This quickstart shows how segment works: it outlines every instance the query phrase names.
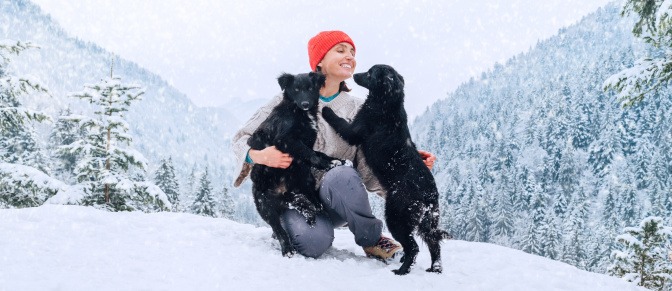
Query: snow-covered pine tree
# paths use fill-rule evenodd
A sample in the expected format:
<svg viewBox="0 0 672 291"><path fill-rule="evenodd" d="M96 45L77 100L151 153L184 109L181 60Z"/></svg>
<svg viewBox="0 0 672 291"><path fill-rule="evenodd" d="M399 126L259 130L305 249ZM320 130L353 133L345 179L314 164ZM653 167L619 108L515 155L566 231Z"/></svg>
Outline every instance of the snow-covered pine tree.
<svg viewBox="0 0 672 291"><path fill-rule="evenodd" d="M507 246L511 245L510 239L514 234L513 205L512 196L508 188L498 189L499 194L495 197L494 212L492 216L493 224L492 226L493 230L492 232L493 242ZM508 180L510 179L506 175L502 175L502 179ZM509 185L505 182L499 185Z"/></svg>
<svg viewBox="0 0 672 291"><path fill-rule="evenodd" d="M52 179L48 177L49 170L47 157L43 153L37 135L33 126L33 122L42 122L50 119L47 115L41 112L28 109L22 105L20 98L36 94L48 95L48 90L30 78L13 76L8 67L13 57L34 46L32 44L19 41L3 40L0 43L0 208L11 207L29 207L41 205L48 198L56 193L61 185L57 183L52 183ZM58 184L59 186L48 186Z"/></svg>
<svg viewBox="0 0 672 291"><path fill-rule="evenodd" d="M196 194L196 198L191 207L191 213L206 216L215 217L215 203L212 194L212 189L210 180L208 176L208 170L206 166L205 171L200 180L198 190Z"/></svg>
<svg viewBox="0 0 672 291"><path fill-rule="evenodd" d="M527 229L527 233L523 239L522 244L522 250L529 253L543 256L544 252L544 236L546 232L546 228L550 226L545 224L545 220L546 216L549 211L549 207L547 205L547 200L539 184L535 182L532 183L530 191L529 189L532 199L530 220ZM533 178L532 181L536 181Z"/></svg>
<svg viewBox="0 0 672 291"><path fill-rule="evenodd" d="M62 153L58 151L59 147L65 145L69 145L85 136L85 132L82 132L82 128L77 121L83 118L75 116L75 120L72 119L73 115L69 107L64 110L61 110L54 127L49 136L49 149L52 160L54 162L53 175L61 180L72 184L76 183L73 173L77 162L77 158L76 154L64 152Z"/></svg>
<svg viewBox="0 0 672 291"><path fill-rule="evenodd" d="M659 217L648 217L643 219L638 227L626 227L623 234L617 236L617 242L622 246L620 250L612 252L613 264L609 269L609 274L621 277L628 281L653 290L669 290L672 286L672 262L669 257L669 251L672 246L672 228L663 225L663 219Z"/></svg>
<svg viewBox="0 0 672 291"><path fill-rule="evenodd" d="M179 185L175 173L175 171L172 160L172 156L167 159L162 159L161 164L155 173L154 180L155 184L167 195L168 199L173 206L173 211L176 211L179 206L180 199L179 198Z"/></svg>
<svg viewBox="0 0 672 291"><path fill-rule="evenodd" d="M627 0L621 13L623 17L634 13L639 17L632 31L635 36L639 37L652 46L647 55L635 62L634 66L623 70L609 77L604 84L605 89L613 89L617 91L619 99L624 106L630 106L641 101L648 95L658 92L661 87L666 87L672 80L672 2L668 0Z"/></svg>
<svg viewBox="0 0 672 291"><path fill-rule="evenodd" d="M235 213L236 205L234 200L228 188L225 185L219 195L220 199L220 217L232 220L235 218Z"/></svg>
<svg viewBox="0 0 672 291"><path fill-rule="evenodd" d="M0 42L0 161L9 163L20 164L36 168L45 173L49 174L48 160L42 152L37 136L31 122L42 122L50 118L42 112L31 110L23 106L20 100L23 96L38 94L48 95L48 90L36 81L26 77L18 77L10 74L8 66L14 56L30 48L36 48L32 44L19 41L4 40Z"/></svg>
<svg viewBox="0 0 672 291"><path fill-rule="evenodd" d="M142 177L147 166L144 156L130 147L132 139L128 132L129 128L124 115L132 103L140 98L144 92L139 86L122 84L120 77L114 77L111 69L110 76L101 80L98 84L86 85L83 91L72 94L71 96L85 100L94 105L95 109L93 118L82 116L70 116L69 119L79 124L86 133L82 138L70 144L59 148L59 154L73 154L78 156L78 161L75 167L75 175L78 183L83 185L87 194L80 203L86 205L103 206L111 210L120 211L163 209L171 205L163 191L151 183L138 181L137 177ZM144 205L147 202L153 205ZM133 171L138 171L136 176Z"/></svg>

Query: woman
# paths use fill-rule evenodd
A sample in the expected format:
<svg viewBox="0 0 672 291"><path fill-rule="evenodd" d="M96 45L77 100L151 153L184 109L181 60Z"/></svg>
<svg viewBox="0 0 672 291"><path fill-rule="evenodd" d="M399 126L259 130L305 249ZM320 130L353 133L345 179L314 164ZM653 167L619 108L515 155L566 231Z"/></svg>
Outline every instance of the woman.
<svg viewBox="0 0 672 291"><path fill-rule="evenodd" d="M297 210L288 210L281 217L282 225L288 233L295 249L301 254L308 257L318 257L330 247L334 237L334 228L347 225L355 237L355 242L363 247L367 256L387 260L392 258L402 250L398 243L382 235L382 221L373 216L368 199L367 189L384 197L385 194L374 177L356 146L351 146L341 139L321 116L322 107L329 107L338 115L352 121L363 101L348 94L350 90L345 84L345 80L351 78L356 66L354 41L342 31L322 31L308 41L309 62L312 70L323 73L326 77L325 85L320 91L320 98L318 110L318 133L314 149L330 156L353 161L356 167L339 166L316 178L319 188L319 195L328 214L319 216L314 227L309 226L304 217ZM280 93L270 102L260 109L255 114L233 138L233 147L240 168L239 175L234 184L237 188L246 179L253 164L256 163L278 168L286 168L292 163L292 157L279 151L273 146L260 150L251 150L246 141L282 98ZM419 151L430 170L436 158L427 152Z"/></svg>

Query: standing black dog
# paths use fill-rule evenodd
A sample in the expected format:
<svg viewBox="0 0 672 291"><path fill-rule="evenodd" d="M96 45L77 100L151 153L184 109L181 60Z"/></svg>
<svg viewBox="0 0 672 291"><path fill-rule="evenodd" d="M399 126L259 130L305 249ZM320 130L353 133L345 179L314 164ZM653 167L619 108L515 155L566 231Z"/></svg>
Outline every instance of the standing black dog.
<svg viewBox="0 0 672 291"><path fill-rule="evenodd" d="M438 193L433 176L423 161L411 139L407 123L407 116L403 105L404 99L404 79L392 67L384 65L375 65L366 73L354 74L354 80L358 84L370 90L367 98L351 124L339 117L329 108L324 108L322 112L325 119L349 144L361 146L366 161L387 192L385 213L387 226L394 238L403 246L405 253L402 266L393 272L398 275L407 274L415 262L419 249L413 235L416 229L428 246L432 262L428 272L442 273L440 257L440 240L451 238L448 233L438 228L439 218Z"/></svg>
<svg viewBox="0 0 672 291"><path fill-rule="evenodd" d="M294 160L287 169L273 168L258 164L254 165L251 172L251 179L253 183L253 192L255 204L259 214L271 227L275 236L279 240L283 256L291 257L295 252L289 240L289 236L282 227L280 221L280 214L290 208L296 209L305 216L308 223L312 225L315 223L315 215L322 210L315 184L315 180L311 172L311 166L320 169L327 169L343 163L312 149L317 135L316 118L319 95L319 90L325 82L325 76L320 73L312 73L295 75L283 74L277 79L283 91L283 99L271 112L265 121L263 121L247 142L252 149L260 150L270 146L275 146L279 150L292 156Z"/></svg>

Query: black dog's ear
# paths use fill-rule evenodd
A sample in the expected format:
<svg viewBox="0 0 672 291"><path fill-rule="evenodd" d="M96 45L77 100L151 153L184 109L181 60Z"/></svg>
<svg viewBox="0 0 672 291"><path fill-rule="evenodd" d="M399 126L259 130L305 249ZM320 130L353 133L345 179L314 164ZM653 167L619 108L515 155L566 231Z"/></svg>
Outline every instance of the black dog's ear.
<svg viewBox="0 0 672 291"><path fill-rule="evenodd" d="M282 90L285 90L294 80L294 75L289 74L287 73L283 73L282 75L278 77L278 82Z"/></svg>
<svg viewBox="0 0 672 291"><path fill-rule="evenodd" d="M382 80L385 87L390 89L397 90L403 89L403 88L405 84L404 78L399 74L395 72L390 72L384 75L383 80Z"/></svg>
<svg viewBox="0 0 672 291"><path fill-rule="evenodd" d="M387 88L391 89L396 87L397 82L395 79L395 75L391 73L386 73L382 78L382 84L383 84L385 88Z"/></svg>
<svg viewBox="0 0 672 291"><path fill-rule="evenodd" d="M324 74L317 72L311 72L310 71L309 76L313 82L315 84L320 88L324 86L326 80L326 76Z"/></svg>

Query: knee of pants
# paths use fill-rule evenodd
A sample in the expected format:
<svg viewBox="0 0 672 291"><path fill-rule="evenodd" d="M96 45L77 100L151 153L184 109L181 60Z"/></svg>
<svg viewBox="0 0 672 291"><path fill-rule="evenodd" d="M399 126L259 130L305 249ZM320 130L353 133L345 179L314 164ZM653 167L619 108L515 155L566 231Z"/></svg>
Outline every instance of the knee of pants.
<svg viewBox="0 0 672 291"><path fill-rule="evenodd" d="M296 210L291 209L284 212L281 217L281 223L283 227L288 234L292 245L299 254L308 257L316 258L322 255L331 245L334 239L334 231L333 226L329 218L323 214L319 214L316 218L316 223L312 226L307 223L305 217Z"/></svg>
<svg viewBox="0 0 672 291"><path fill-rule="evenodd" d="M333 206L333 200L335 199L347 197L351 198L368 199L368 196L362 180L358 172L353 167L345 166L338 166L328 171L323 178L320 188L320 195L323 202ZM335 194L342 197L331 197Z"/></svg>

